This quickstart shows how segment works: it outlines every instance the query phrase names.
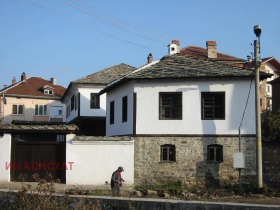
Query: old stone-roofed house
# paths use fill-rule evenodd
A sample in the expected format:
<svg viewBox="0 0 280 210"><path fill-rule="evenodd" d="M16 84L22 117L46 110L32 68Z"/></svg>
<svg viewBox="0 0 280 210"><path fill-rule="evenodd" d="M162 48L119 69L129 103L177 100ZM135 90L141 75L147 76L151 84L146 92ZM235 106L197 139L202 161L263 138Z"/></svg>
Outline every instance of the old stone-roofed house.
<svg viewBox="0 0 280 210"><path fill-rule="evenodd" d="M163 57L159 62L130 74L116 82L110 84L100 93L107 93L106 136L122 136L126 135L134 137L135 147L134 162L135 171L134 175L136 184L182 181L191 185L199 182L207 184L217 180L222 183L232 180L237 180L238 172L233 166L233 154L238 151L238 132L239 126L241 133L241 151L245 153L246 159L246 167L242 172L244 176L249 177L256 175L255 157L255 125L251 123L255 116L254 89L250 91L250 85L254 86L254 71L244 68L194 56L180 54L175 52L170 56ZM260 80L267 79L270 75L261 72ZM241 121L247 99L248 103L241 128Z"/></svg>
<svg viewBox="0 0 280 210"><path fill-rule="evenodd" d="M180 52L182 54L197 57L197 58L210 59L214 61L226 63L237 66L242 67L250 68L254 68L253 58L249 56L247 60L218 52L217 49L217 45L216 41L206 41L206 48L199 47L193 46L189 46L181 49ZM262 58L262 63L260 67L260 71L272 74L274 74L269 78L260 82L260 108L262 112L268 109L272 109L273 99L272 101L273 95L271 86L269 82L275 78L279 77L280 73L280 63L274 57Z"/></svg>
<svg viewBox="0 0 280 210"><path fill-rule="evenodd" d="M65 115L64 110L64 106L60 101L66 89L61 86L56 84L56 80L52 77L50 81L37 77L26 77L25 73L22 73L20 82L16 82L14 77L13 80L13 84L0 90L0 124L4 124L12 122L13 120L30 121L56 121L63 122Z"/></svg>
<svg viewBox="0 0 280 210"><path fill-rule="evenodd" d="M87 135L100 136L105 135L105 128L106 106L106 95L99 96L99 92L109 83L114 81L132 72L136 68L126 64L123 63L109 67L97 72L74 81L70 82L70 83L63 97L62 102L67 105L66 115L67 119L67 123L74 123L78 125L80 134Z"/></svg>

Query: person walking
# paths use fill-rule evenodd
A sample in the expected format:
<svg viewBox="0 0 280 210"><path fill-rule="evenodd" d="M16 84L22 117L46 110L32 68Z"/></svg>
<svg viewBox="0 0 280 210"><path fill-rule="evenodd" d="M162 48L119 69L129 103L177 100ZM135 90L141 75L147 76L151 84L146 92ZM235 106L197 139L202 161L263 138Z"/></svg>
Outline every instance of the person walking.
<svg viewBox="0 0 280 210"><path fill-rule="evenodd" d="M125 182L123 178L122 180L121 174L124 170L122 166L119 166L117 170L113 172L111 179L111 187L113 196L119 196L120 194L120 189L122 186L122 182Z"/></svg>

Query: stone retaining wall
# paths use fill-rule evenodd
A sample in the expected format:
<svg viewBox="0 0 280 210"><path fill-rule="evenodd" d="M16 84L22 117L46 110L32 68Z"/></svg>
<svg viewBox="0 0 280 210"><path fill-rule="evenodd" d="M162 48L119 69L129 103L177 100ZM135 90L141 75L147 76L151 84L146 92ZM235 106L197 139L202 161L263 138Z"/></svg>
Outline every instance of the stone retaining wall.
<svg viewBox="0 0 280 210"><path fill-rule="evenodd" d="M181 182L190 185L212 185L228 184L238 180L238 170L233 167L233 154L239 150L239 142L238 137L134 137L135 147L135 184L155 184L175 182ZM251 177L255 177L256 173L256 159L255 152L256 150L255 137L241 137L241 151L245 152L246 165L246 169L242 169L242 176ZM213 163L207 162L207 146L211 144L216 144L223 145L223 162L219 163ZM160 162L160 145L169 144L175 145L176 151L176 162Z"/></svg>

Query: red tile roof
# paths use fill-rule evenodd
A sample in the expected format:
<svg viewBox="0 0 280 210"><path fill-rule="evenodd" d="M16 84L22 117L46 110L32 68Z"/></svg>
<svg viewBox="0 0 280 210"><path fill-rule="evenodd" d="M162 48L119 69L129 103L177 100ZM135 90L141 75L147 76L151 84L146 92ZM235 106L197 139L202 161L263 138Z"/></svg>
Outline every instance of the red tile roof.
<svg viewBox="0 0 280 210"><path fill-rule="evenodd" d="M20 81L16 83L1 90L0 92L4 92L7 95L16 95L36 97L42 97L55 98L57 99L58 97L61 98L66 90L67 89L59 85L55 85L51 82L47 80L37 77L31 77L26 79L26 81ZM53 95L45 95L44 92L44 88L42 88L46 85L47 85L53 88Z"/></svg>
<svg viewBox="0 0 280 210"><path fill-rule="evenodd" d="M189 46L180 50L180 54L183 54L199 58L208 58L208 53L207 49L200 47L193 46ZM217 59L215 60L220 61L241 62L245 62L245 60L243 59L232 56L225 54L224 54L217 52Z"/></svg>

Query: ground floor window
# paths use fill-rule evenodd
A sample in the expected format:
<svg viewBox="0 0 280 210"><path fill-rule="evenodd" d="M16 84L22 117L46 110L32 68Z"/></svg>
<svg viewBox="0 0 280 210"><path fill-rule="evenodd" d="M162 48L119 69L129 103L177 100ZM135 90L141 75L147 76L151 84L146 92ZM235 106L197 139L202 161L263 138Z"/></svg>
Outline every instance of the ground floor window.
<svg viewBox="0 0 280 210"><path fill-rule="evenodd" d="M223 146L218 144L211 144L213 145L208 145L207 148L207 161L210 162L223 162Z"/></svg>
<svg viewBox="0 0 280 210"><path fill-rule="evenodd" d="M173 162L176 161L175 146L176 145L166 144L165 145L161 145L161 161Z"/></svg>

